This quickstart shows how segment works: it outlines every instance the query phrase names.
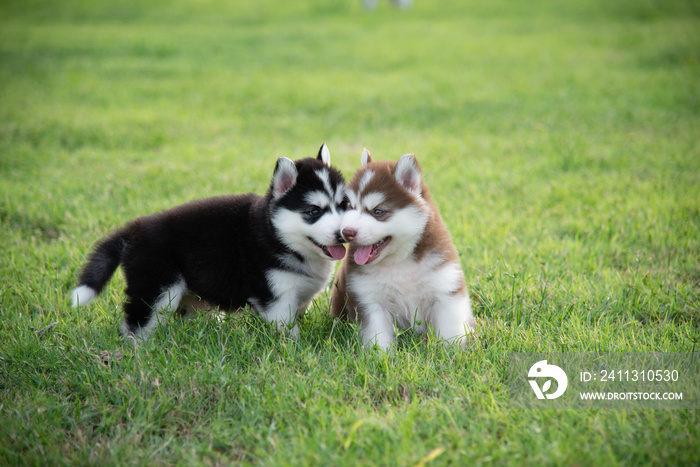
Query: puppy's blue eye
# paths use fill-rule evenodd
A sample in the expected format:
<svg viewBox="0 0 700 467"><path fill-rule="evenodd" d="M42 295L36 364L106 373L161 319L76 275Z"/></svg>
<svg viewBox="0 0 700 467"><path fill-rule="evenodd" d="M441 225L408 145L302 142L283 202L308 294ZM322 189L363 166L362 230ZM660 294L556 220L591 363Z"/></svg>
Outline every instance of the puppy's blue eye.
<svg viewBox="0 0 700 467"><path fill-rule="evenodd" d="M380 209L376 208L378 209L374 209L373 214L374 216L378 217L383 215L384 213L384 211Z"/></svg>

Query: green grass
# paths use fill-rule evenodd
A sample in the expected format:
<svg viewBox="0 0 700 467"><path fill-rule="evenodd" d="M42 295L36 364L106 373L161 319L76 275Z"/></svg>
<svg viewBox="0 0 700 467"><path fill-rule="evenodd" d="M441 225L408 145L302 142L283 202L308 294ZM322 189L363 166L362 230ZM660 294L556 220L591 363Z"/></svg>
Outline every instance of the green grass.
<svg viewBox="0 0 700 467"><path fill-rule="evenodd" d="M412 10L400 11L383 2L375 12L362 11L359 0L288 2L260 1L5 1L0 9L0 464L114 464L429 465L688 465L700 458L698 410L595 410L521 411L509 408L506 383L508 353L532 351L688 352L700 349L700 7L693 1L638 0L559 2L416 1ZM133 350L118 336L123 280L119 274L89 309L71 310L68 295L92 242L133 217L213 194L266 190L276 156L310 156L326 140L335 164L349 177L358 166L363 145L381 160L415 152L460 253L480 329L479 339L467 353L406 332L394 353L363 350L354 327L328 318L328 294L322 294L304 319L300 341L287 340L250 314L214 319L175 320L152 336L153 344Z"/></svg>

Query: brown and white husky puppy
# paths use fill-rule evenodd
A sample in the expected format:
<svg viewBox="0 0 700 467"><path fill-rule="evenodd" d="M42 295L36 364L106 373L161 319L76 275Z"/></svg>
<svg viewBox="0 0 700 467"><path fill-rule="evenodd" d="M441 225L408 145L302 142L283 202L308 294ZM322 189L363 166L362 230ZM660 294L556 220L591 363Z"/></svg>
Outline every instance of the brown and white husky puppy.
<svg viewBox="0 0 700 467"><path fill-rule="evenodd" d="M404 155L397 162L373 160L366 148L362 155L362 167L353 177L346 190L349 206L343 217L341 232L350 245L348 255L342 263L335 280L331 300L332 316L360 321L362 341L369 346L376 345L383 349L389 348L395 340L395 326L401 329L412 328L418 332L425 332L429 326L445 342L463 344L467 334L473 331L475 325L464 277L456 249L451 241L449 232L423 181L420 168L413 154Z"/></svg>
<svg viewBox="0 0 700 467"><path fill-rule="evenodd" d="M296 322L315 295L329 283L334 267L333 261L345 255L340 229L345 204L345 183L341 173L330 166L330 153L324 143L316 157L294 161L283 157L278 158L268 192L263 196L253 193L215 197L192 202L155 214L135 219L98 242L83 269L72 297L74 307L86 305L101 292L120 264L127 283L124 321L120 329L126 338L146 340L164 316L166 309L175 310L192 295L224 310L234 310L249 304L265 319L276 323L279 328L289 328L294 337L299 331Z"/></svg>

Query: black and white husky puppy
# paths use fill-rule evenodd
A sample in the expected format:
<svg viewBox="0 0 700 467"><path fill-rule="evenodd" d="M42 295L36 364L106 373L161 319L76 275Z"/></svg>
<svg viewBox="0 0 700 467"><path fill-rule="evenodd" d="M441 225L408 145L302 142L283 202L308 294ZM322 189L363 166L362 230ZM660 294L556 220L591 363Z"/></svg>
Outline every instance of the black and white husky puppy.
<svg viewBox="0 0 700 467"><path fill-rule="evenodd" d="M413 154L404 155L397 161L373 161L366 149L362 156L362 167L351 179L346 190L350 205L342 223L342 235L350 244L348 256L342 263L335 280L331 300L331 311L333 316L359 321L362 340L367 345L377 345L384 350L395 341L394 326L424 332L430 326L443 341L463 344L467 334L473 331L475 325L467 290L457 251L450 238L449 232L423 180L420 168Z"/></svg>
<svg viewBox="0 0 700 467"><path fill-rule="evenodd" d="M214 197L191 202L159 213L135 219L97 243L81 273L78 286L72 292L73 307L86 305L100 293L121 263L127 284L124 321L120 328L125 337L145 340L164 317L164 311L177 309L183 298L193 295L225 310L235 310L249 303L265 319L276 323L279 329L289 329L292 336L297 336L299 331L296 322L314 297L329 281L334 268L334 260L340 259L346 254L339 228L346 204L344 179L338 171L330 166L330 154L325 144L320 149L317 157L293 161L284 157L278 158L268 192L263 197L254 193Z"/></svg>

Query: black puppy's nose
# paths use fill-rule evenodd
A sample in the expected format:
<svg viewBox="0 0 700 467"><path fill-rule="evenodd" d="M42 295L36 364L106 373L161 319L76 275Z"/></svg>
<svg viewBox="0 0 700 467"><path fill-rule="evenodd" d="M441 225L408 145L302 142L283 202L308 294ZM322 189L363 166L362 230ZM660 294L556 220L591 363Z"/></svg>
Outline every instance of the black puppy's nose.
<svg viewBox="0 0 700 467"><path fill-rule="evenodd" d="M347 228L343 228L342 235L348 242L352 242L355 238L357 234L357 230L352 228L346 227Z"/></svg>
<svg viewBox="0 0 700 467"><path fill-rule="evenodd" d="M336 240L338 243L339 244L345 243L346 241L343 237L340 231L339 231L337 232L336 233Z"/></svg>

